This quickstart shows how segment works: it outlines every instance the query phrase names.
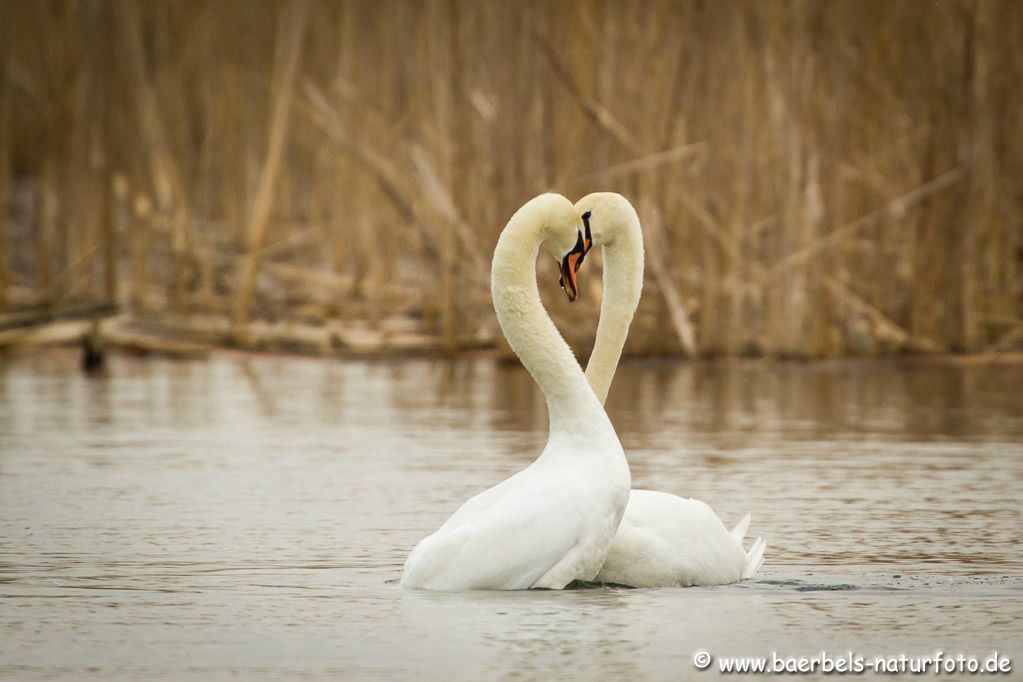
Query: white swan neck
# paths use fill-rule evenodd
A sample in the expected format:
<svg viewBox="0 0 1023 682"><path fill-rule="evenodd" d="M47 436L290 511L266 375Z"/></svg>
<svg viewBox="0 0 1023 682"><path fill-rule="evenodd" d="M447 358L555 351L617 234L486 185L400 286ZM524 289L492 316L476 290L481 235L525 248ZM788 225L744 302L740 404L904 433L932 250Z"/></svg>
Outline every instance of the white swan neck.
<svg viewBox="0 0 1023 682"><path fill-rule="evenodd" d="M557 195L542 195L527 203L515 213L502 233L495 249L492 267L492 296L499 323L509 344L542 390L548 407L552 437L558 431L593 431L593 426L608 421L603 409L590 388L573 354L542 305L536 280L536 261L543 238L547 211L565 209L554 205L559 200L573 210L569 200Z"/></svg>
<svg viewBox="0 0 1023 682"><path fill-rule="evenodd" d="M603 298L595 345L584 373L600 402L604 404L615 374L642 291L644 272L644 250L642 233L638 216L630 203L618 194L609 194L595 207L593 220L603 220L604 246Z"/></svg>

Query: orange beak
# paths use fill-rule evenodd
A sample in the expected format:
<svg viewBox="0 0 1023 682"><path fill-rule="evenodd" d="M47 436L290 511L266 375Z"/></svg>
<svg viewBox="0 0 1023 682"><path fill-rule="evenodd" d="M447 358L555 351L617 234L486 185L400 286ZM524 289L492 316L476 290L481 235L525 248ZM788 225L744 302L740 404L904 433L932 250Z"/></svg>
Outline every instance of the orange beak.
<svg viewBox="0 0 1023 682"><path fill-rule="evenodd" d="M564 290L570 302L574 302L578 296L577 281L577 271L583 254L577 251L573 251L566 255L561 264L560 269L560 276L559 283Z"/></svg>

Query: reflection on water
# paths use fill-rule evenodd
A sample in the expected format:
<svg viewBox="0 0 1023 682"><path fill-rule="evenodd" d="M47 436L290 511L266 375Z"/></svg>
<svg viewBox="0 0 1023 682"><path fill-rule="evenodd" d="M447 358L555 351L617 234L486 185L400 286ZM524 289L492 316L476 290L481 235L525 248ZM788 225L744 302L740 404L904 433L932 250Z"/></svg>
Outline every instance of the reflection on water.
<svg viewBox="0 0 1023 682"><path fill-rule="evenodd" d="M1023 469L1023 372L1017 369L876 363L627 364L616 379L608 407L631 459L635 484L698 497L710 503L729 524L753 509L753 533L769 537L768 559L759 580L721 588L448 594L405 592L392 583L408 550L467 497L520 469L539 452L546 434L544 404L524 371L486 361L365 363L225 355L204 363L115 359L107 377L83 378L72 354L52 353L0 364L0 675L15 677L411 677L508 678L625 676L682 679L693 676L692 652L747 655L853 650L866 655L948 651L1021 653L1023 568L1019 547Z"/></svg>

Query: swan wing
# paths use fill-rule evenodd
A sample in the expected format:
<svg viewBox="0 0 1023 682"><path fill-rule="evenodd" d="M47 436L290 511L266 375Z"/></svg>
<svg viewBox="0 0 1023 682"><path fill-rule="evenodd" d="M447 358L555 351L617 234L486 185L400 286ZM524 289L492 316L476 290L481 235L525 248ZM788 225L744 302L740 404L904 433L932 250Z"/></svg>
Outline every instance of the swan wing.
<svg viewBox="0 0 1023 682"><path fill-rule="evenodd" d="M751 513L747 513L736 525L730 532L730 533L740 544L744 539L748 531L752 518Z"/></svg>
<svg viewBox="0 0 1023 682"><path fill-rule="evenodd" d="M585 491L570 477L549 473L544 476L517 476L467 501L441 529L418 544L407 560L401 583L405 587L446 591L477 589L528 589L573 550L585 534ZM518 477L517 485L508 485Z"/></svg>
<svg viewBox="0 0 1023 682"><path fill-rule="evenodd" d="M741 544L705 502L656 491L632 490L626 511L598 580L642 587L674 585L688 586L725 584L741 580L747 572L754 572L762 558L762 548L756 547L748 556Z"/></svg>
<svg viewBox="0 0 1023 682"><path fill-rule="evenodd" d="M759 536L754 542L747 554L747 560L742 575L743 580L755 577L764 563L764 557L766 549L766 541Z"/></svg>

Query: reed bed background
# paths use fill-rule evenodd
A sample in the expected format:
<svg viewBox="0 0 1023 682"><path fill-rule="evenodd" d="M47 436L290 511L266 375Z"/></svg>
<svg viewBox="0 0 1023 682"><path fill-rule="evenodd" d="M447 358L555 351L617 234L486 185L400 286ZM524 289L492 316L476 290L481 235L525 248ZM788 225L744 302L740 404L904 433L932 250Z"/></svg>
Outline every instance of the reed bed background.
<svg viewBox="0 0 1023 682"><path fill-rule="evenodd" d="M633 354L824 356L902 352L1000 352L1023 346L1023 4L1014 0L763 2L378 0L253 2L246 0L0 0L0 335L79 314L115 314L121 329L161 338L342 353L439 350L451 353L501 342L489 300L489 256L506 219L526 199L548 189L576 198L597 189L622 192L638 207L648 243L648 284L627 351ZM600 296L599 258L584 266L582 299L572 306L560 299L553 263L541 262L540 281L551 311L580 354L592 343Z"/></svg>

